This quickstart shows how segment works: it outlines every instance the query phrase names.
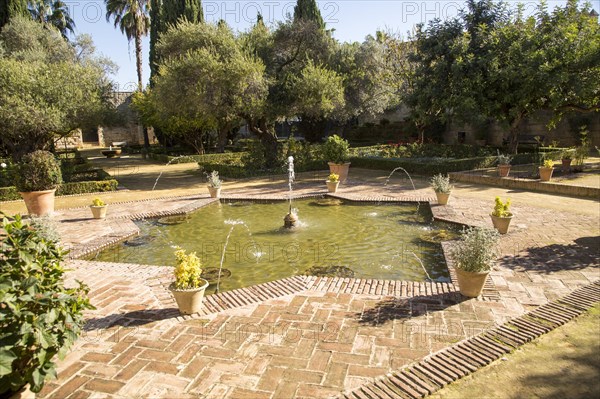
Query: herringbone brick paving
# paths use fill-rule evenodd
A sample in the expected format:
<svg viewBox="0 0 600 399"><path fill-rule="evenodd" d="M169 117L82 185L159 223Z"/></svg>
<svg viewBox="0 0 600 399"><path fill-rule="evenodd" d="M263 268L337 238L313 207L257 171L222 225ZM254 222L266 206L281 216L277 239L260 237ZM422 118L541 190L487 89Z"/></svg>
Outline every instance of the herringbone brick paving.
<svg viewBox="0 0 600 399"><path fill-rule="evenodd" d="M331 397L354 390L378 377L504 322L599 278L598 259L599 224L596 219L567 212L551 211L531 205L514 206L515 217L510 233L501 239L503 257L491 275L499 300L466 300L456 293L454 285L448 284L435 293L431 287L398 293L384 290L384 282L372 293L346 293L343 282L338 281L325 290L312 289L193 318L180 318L166 287L171 278L169 268L73 261L69 277L84 280L92 289L90 296L98 310L90 312L86 332L66 359L59 363L59 380L47 384L39 397L168 397L251 398ZM489 225L489 203L453 195L449 207L431 206L435 218L471 225ZM348 187L346 195L375 197L390 196L389 192L367 185ZM247 197L261 193L249 189L235 194ZM424 190L413 199L433 196Z"/></svg>

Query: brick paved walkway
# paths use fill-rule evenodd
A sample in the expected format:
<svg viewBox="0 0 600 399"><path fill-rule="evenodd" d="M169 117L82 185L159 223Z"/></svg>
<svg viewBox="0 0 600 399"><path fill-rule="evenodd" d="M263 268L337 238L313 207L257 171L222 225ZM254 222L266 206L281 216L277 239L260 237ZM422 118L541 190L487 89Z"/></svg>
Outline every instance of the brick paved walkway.
<svg viewBox="0 0 600 399"><path fill-rule="evenodd" d="M84 280L92 289L90 296L97 309L88 313L86 332L65 360L59 363L59 379L47 384L39 397L114 397L317 398L332 397L359 387L380 376L522 314L528 310L600 278L598 248L600 234L597 217L518 204L514 208L515 216L510 233L501 239L503 257L491 275L497 300L484 299L466 300L456 293L455 285L364 280L303 278L285 283L289 291L276 284L211 299L217 307L219 300L236 304L192 317L180 317L166 288L171 278L169 269L151 266L72 261L68 278ZM192 209L210 201L204 196L110 205L112 219L96 222L85 219L84 209L64 211L59 218L64 240L82 254L86 245L103 244L123 232L136 234L129 219L157 211L175 213ZM446 207L432 205L433 214L438 219L473 225L491 225L489 218L490 204L457 192ZM407 193L400 189L352 182L338 193L340 197L418 200L434 199L433 192L427 189ZM264 196L266 188L242 189L224 196ZM306 185L297 190L298 195L324 193L323 187ZM286 197L281 188L272 187L268 198ZM266 299L251 303L248 296L261 296Z"/></svg>

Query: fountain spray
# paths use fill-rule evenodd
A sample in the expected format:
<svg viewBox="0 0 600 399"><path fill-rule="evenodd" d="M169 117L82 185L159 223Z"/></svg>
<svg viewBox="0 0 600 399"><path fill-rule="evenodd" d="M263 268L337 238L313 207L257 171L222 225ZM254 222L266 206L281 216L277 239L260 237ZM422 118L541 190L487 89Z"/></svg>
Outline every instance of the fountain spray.
<svg viewBox="0 0 600 399"><path fill-rule="evenodd" d="M285 216L284 221L284 227L289 228L294 228L298 220L297 215L293 212L292 205L293 183L295 179L294 164L294 159L291 155L288 159L288 175L289 197L289 213Z"/></svg>

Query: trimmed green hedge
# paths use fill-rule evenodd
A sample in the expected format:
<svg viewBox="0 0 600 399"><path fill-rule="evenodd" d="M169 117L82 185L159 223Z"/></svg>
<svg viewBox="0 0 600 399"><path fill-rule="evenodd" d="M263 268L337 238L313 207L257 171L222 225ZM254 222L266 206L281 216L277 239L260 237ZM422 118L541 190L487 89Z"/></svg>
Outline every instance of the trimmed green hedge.
<svg viewBox="0 0 600 399"><path fill-rule="evenodd" d="M486 157L480 157L460 159L454 159L436 158L428 159L406 158L361 157L352 157L350 161L353 167L369 169L388 170L390 171L401 166L410 173L414 173L420 175L431 176L439 173L446 174L450 172L456 172L484 168L496 166L496 156L488 156ZM539 163L540 155L535 153L515 154L511 163L514 165ZM556 160L560 158L560 152L545 153L546 158Z"/></svg>
<svg viewBox="0 0 600 399"><path fill-rule="evenodd" d="M152 153L148 153L148 158L163 163L179 164L188 163L219 163L228 160L239 160L245 153L241 152L235 153L223 153L199 155L187 155L180 157L163 154L159 154L150 152Z"/></svg>
<svg viewBox="0 0 600 399"><path fill-rule="evenodd" d="M105 180L101 181L89 181L81 182L63 183L57 190L56 195L58 196L80 194L100 192L117 191L118 182L115 180ZM18 200L22 198L17 191L15 187L2 187L0 190L0 201Z"/></svg>
<svg viewBox="0 0 600 399"><path fill-rule="evenodd" d="M238 163L199 163L200 170L204 172L208 173L214 170L218 171L221 177L236 178L246 178L273 175L279 175L287 173L287 166L271 169L258 169L247 167L240 162ZM307 162L305 165L295 167L295 173L320 170L327 170L327 164L319 160Z"/></svg>

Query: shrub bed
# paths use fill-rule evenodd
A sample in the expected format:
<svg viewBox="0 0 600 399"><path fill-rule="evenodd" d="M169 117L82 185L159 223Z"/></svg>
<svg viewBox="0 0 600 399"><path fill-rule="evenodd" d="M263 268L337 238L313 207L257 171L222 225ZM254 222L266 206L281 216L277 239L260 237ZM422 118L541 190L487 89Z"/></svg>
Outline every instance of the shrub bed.
<svg viewBox="0 0 600 399"><path fill-rule="evenodd" d="M59 196L92 193L101 192L116 191L118 186L118 181L113 179L109 180L95 181L88 181L65 183L58 187L55 195ZM0 201L20 200L22 198L14 186L10 187L0 187Z"/></svg>
<svg viewBox="0 0 600 399"><path fill-rule="evenodd" d="M226 161L240 159L244 153L219 153L215 154L193 155L174 156L165 154L159 154L150 152L152 153L148 153L148 158L163 163L177 164L190 163L220 163Z"/></svg>
<svg viewBox="0 0 600 399"><path fill-rule="evenodd" d="M459 159L439 158L401 158L369 157L355 157L350 158L353 167L383 170L392 170L398 167L402 167L410 173L428 176L440 173L444 174L461 171L492 167L496 165L496 156L475 157ZM512 165L539 163L540 155L536 153L515 154L512 161ZM551 152L544 155L547 159L559 159L561 152Z"/></svg>

